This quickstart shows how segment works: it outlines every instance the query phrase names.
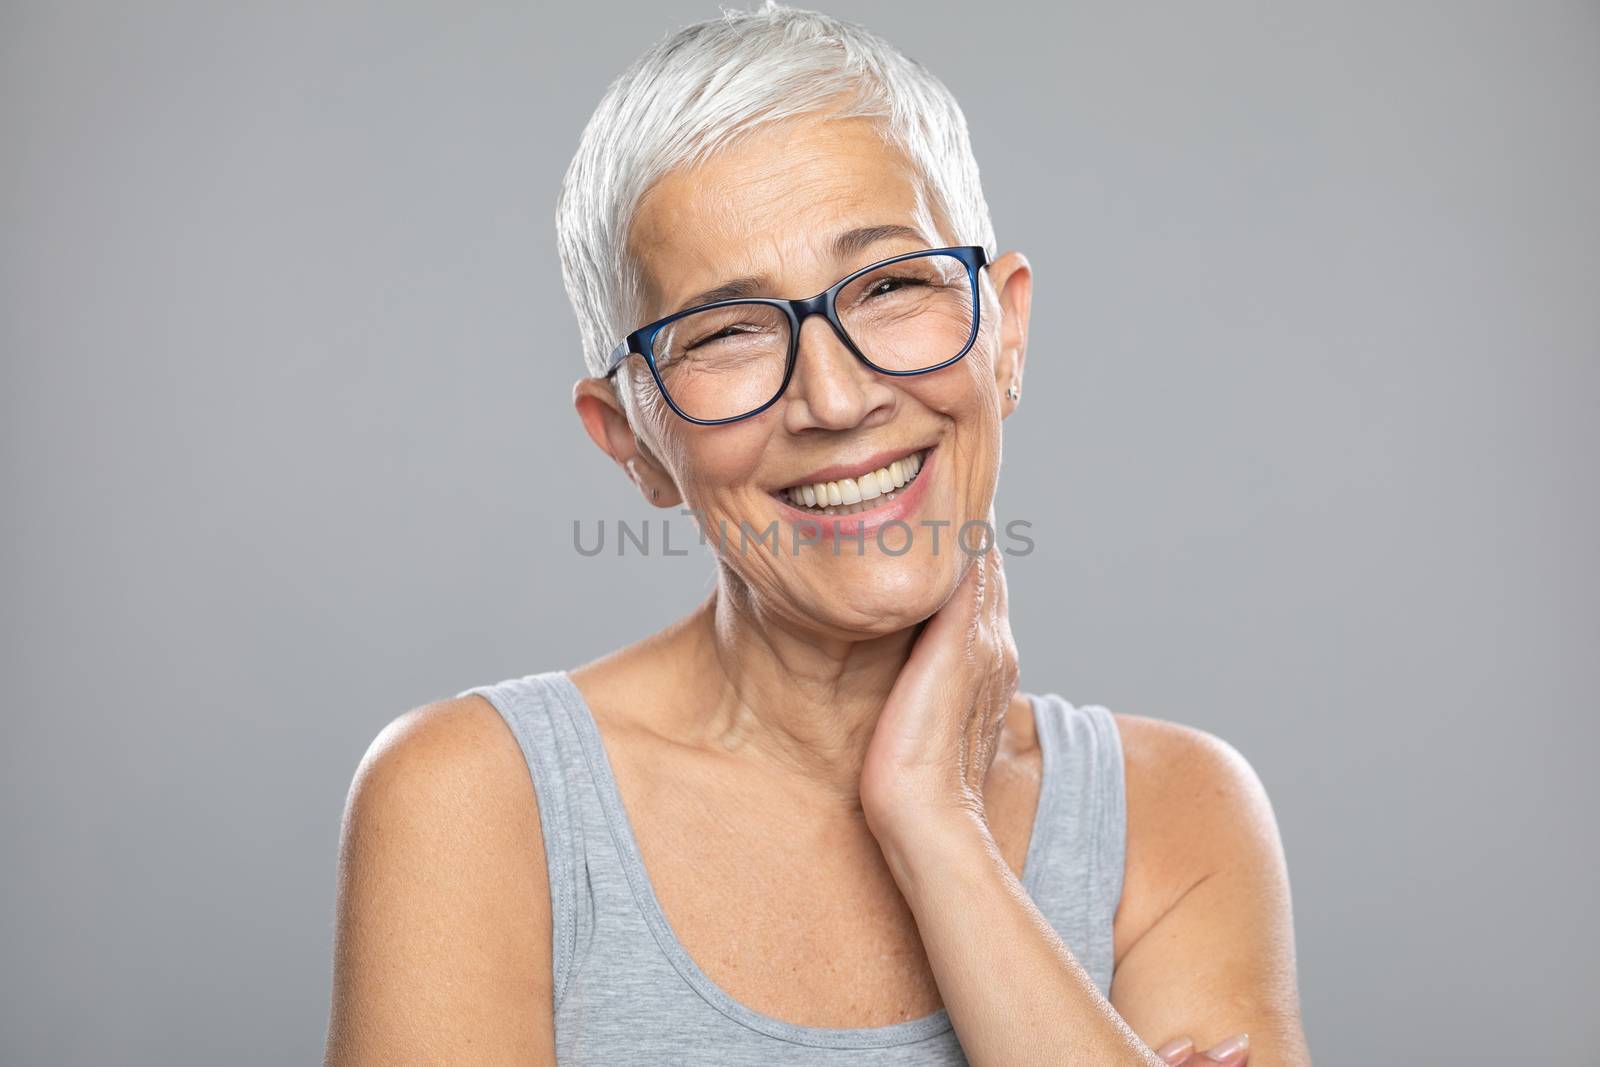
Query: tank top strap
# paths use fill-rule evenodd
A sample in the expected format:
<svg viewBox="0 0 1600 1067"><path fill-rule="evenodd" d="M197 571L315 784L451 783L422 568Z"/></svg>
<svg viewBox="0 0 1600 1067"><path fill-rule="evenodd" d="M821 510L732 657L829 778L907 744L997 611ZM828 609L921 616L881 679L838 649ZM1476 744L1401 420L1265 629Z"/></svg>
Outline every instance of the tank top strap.
<svg viewBox="0 0 1600 1067"><path fill-rule="evenodd" d="M550 888L553 1008L559 1010L594 930L594 904L585 841L586 813L599 805L591 794L593 786L558 671L548 671L463 690L455 696L482 695L499 713L521 746L536 797Z"/></svg>
<svg viewBox="0 0 1600 1067"><path fill-rule="evenodd" d="M1112 929L1123 886L1126 839L1126 803L1121 735L1110 710L1098 704L1075 705L1056 693L1031 696L1045 770L1036 830L1045 836L1031 859L1040 869L1025 871L1031 898L1105 995L1109 995L1114 959Z"/></svg>

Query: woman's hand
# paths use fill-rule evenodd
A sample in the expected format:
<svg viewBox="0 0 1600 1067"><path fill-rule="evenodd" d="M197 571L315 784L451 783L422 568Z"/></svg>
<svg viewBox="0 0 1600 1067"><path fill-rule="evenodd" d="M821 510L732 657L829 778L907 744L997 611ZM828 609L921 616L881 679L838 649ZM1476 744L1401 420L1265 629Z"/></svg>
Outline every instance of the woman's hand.
<svg viewBox="0 0 1600 1067"><path fill-rule="evenodd" d="M1185 1036L1173 1039L1156 1050L1157 1055L1172 1067L1210 1067L1214 1065L1225 1065L1229 1067L1246 1067L1248 1060L1248 1035L1240 1034L1223 1041L1205 1052L1198 1052L1191 1037Z"/></svg>
<svg viewBox="0 0 1600 1067"><path fill-rule="evenodd" d="M947 824L951 814L984 822L983 786L999 746L1003 722L1018 682L1018 658L1008 619L1005 577L994 537L984 554L966 559L967 571L948 601L923 624L912 651L886 701L864 759L859 793L868 824L880 841L901 840L925 828ZM988 519L992 532L995 520L991 508ZM950 551L966 551L954 543Z"/></svg>

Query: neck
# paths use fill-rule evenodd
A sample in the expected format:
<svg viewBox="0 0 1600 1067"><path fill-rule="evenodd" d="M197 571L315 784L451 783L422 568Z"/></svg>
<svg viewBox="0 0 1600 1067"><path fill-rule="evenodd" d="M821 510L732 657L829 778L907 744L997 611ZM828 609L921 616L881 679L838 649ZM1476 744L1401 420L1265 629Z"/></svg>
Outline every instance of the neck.
<svg viewBox="0 0 1600 1067"><path fill-rule="evenodd" d="M726 750L739 749L783 772L803 777L850 806L858 803L860 773L879 715L909 653L919 626L871 638L823 634L763 609L724 568L717 588L684 624L680 634L693 643L685 661L696 697L692 729L706 743Z"/></svg>

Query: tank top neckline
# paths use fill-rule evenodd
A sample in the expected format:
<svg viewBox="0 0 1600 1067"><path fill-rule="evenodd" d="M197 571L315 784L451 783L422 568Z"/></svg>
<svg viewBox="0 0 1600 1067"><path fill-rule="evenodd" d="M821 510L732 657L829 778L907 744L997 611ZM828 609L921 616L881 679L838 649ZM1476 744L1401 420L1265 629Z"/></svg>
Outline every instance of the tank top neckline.
<svg viewBox="0 0 1600 1067"><path fill-rule="evenodd" d="M788 1022L752 1009L727 993L701 969L678 938L667 919L645 865L592 709L564 668L550 674L564 696L632 893L659 947L682 978L706 1002L732 1020L758 1032L794 1044L836 1048L875 1048L908 1044L937 1037L952 1028L947 1007L920 1017L874 1027L846 1028L807 1026ZM1040 787L1019 882L1035 898L1034 886L1048 834L1050 804L1056 788L1054 739L1042 716L1043 700L1033 694L1025 694L1030 704L1041 754Z"/></svg>

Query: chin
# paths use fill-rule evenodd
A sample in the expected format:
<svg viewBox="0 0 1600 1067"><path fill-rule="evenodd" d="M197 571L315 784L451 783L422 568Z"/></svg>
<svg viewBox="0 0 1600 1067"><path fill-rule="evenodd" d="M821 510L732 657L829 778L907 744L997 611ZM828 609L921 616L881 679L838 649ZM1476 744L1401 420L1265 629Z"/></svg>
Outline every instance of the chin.
<svg viewBox="0 0 1600 1067"><path fill-rule="evenodd" d="M826 556L829 565L840 564L835 573L840 578L848 571L849 581L841 583L837 577L820 575L793 601L797 615L820 622L824 627L854 634L890 634L917 624L938 610L948 597L955 576L945 574L947 565L942 551L937 558L928 552L915 551L898 558L875 555L872 547L859 559L851 552L835 561L830 554Z"/></svg>

